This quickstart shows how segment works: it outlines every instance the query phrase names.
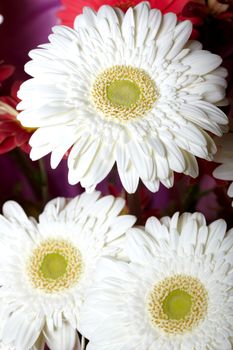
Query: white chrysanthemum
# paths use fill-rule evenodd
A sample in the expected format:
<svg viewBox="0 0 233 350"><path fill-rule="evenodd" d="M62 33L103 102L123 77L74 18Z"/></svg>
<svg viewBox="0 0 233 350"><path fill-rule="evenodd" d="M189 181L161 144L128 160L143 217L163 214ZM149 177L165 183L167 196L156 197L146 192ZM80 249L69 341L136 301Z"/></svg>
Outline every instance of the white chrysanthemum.
<svg viewBox="0 0 233 350"><path fill-rule="evenodd" d="M177 16L172 13L162 16L160 11L149 7L148 3L142 3L124 13L120 10L103 5L96 14L91 8L84 8L84 13L76 17L73 30L64 26L56 26L49 38L50 42L30 52L31 61L24 68L33 78L22 84L18 95L22 100L17 109L25 110L19 114L18 118L25 127L38 128L29 141L32 147L31 158L36 160L51 152L51 165L54 169L69 149L68 164L69 169L68 180L71 185L80 182L84 188L91 190L108 175L115 162L123 185L128 192L135 192L140 178L150 191L157 191L160 181L167 187L173 186L173 171L188 174L193 177L197 176L198 168L195 156L211 160L216 150L215 144L207 132L221 135L223 125L227 123L227 117L215 106L224 104L226 70L220 67L221 61L220 57L202 49L200 42L187 41L193 28L190 21L177 22Z"/></svg>
<svg viewBox="0 0 233 350"><path fill-rule="evenodd" d="M131 229L127 236L126 250L131 262L127 263L109 259L100 260L95 274L97 281L89 291L80 318L80 329L85 336L91 340L86 350L142 350L217 350L221 349L228 350L233 349L233 236L233 230L226 232L226 223L222 220L218 220L207 226L203 215L198 213L192 214L186 213L180 216L176 214L171 218L165 217L160 220L151 217L146 224L146 232L139 229Z"/></svg>
<svg viewBox="0 0 233 350"><path fill-rule="evenodd" d="M222 138L217 139L216 144L217 142L218 151L215 156L214 160L219 163L223 163L222 164L214 170L213 175L215 178L223 180L232 181L233 181L233 138L233 133L231 132L222 137ZM233 182L230 184L227 194L232 198L233 196ZM233 206L233 201L232 204Z"/></svg>
<svg viewBox="0 0 233 350"><path fill-rule="evenodd" d="M0 310L2 331L0 337L3 342L15 346L16 350L30 350L35 343L36 349L42 349L45 341L51 350L73 350L78 341L76 330L80 312L85 296L86 287L92 282L93 272L98 258L102 255L116 255L119 249L116 242L135 221L135 217L128 215L119 215L124 205L124 199L116 199L112 196L108 196L98 199L99 193L95 192L91 194L85 193L69 201L62 198L55 199L48 203L39 218L39 224L36 220L27 217L22 208L16 203L11 201L6 203L3 208L3 214L0 218L0 286Z"/></svg>

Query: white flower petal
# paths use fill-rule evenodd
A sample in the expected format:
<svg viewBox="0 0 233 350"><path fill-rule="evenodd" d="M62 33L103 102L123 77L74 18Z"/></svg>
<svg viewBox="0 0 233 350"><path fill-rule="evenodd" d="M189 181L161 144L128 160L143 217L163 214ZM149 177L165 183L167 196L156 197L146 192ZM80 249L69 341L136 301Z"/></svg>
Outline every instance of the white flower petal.
<svg viewBox="0 0 233 350"><path fill-rule="evenodd" d="M7 344L9 342L14 344L16 349L30 349L36 341L41 331L44 322L43 318L35 318L29 314L29 310L24 310L26 313L26 317L22 321L22 315L20 311L16 311L13 315L10 316L6 322L5 326L3 330L3 338Z"/></svg>
<svg viewBox="0 0 233 350"><path fill-rule="evenodd" d="M175 29L174 34L174 38L177 39L166 57L169 61L170 60L176 57L177 55L183 48L190 36L192 31L192 26L190 21L183 21L179 23Z"/></svg>
<svg viewBox="0 0 233 350"><path fill-rule="evenodd" d="M136 190L138 186L139 181L139 177L137 172L131 162L130 162L128 166L126 171L122 171L122 170L118 168L119 176L124 187L128 193L134 193Z"/></svg>
<svg viewBox="0 0 233 350"><path fill-rule="evenodd" d="M54 330L55 331L49 331L51 330L47 328L44 332L47 345L48 345L51 350L63 349L70 350L76 350L75 344L79 343L77 331L71 327L68 322L63 322L62 326L61 327ZM80 349L80 347L77 348L78 349Z"/></svg>
<svg viewBox="0 0 233 350"><path fill-rule="evenodd" d="M186 72L185 74L194 74L203 75L208 73L212 71L218 67L221 64L222 60L220 56L212 54L207 51L203 50L195 50L195 51L191 53L182 60L182 63L188 66L189 66L189 68ZM200 63L200 59L201 61L201 66Z"/></svg>
<svg viewBox="0 0 233 350"><path fill-rule="evenodd" d="M133 226L136 221L136 220L135 216L131 215L123 215L125 216L120 216L114 219L111 224L111 228L107 239L108 242L114 240L114 239L119 237L124 233L125 233L128 228L132 226Z"/></svg>
<svg viewBox="0 0 233 350"><path fill-rule="evenodd" d="M156 192L159 190L160 182L158 180L154 180L150 181L142 180L142 181L144 184L150 191L155 193Z"/></svg>
<svg viewBox="0 0 233 350"><path fill-rule="evenodd" d="M215 169L213 173L214 177L215 177L222 180L232 180L233 178L233 165L231 164L223 164L221 165Z"/></svg>
<svg viewBox="0 0 233 350"><path fill-rule="evenodd" d="M148 38L147 36L148 41L153 40L155 39L158 33L162 19L162 15L160 11L153 9L152 8L149 14L149 18L148 21L149 29Z"/></svg>
<svg viewBox="0 0 233 350"><path fill-rule="evenodd" d="M3 210L3 215L10 220L12 219L17 221L19 222L26 221L27 223L28 219L26 215L26 214L22 208L17 202L13 201L7 201L3 206L2 212Z"/></svg>
<svg viewBox="0 0 233 350"><path fill-rule="evenodd" d="M90 167L85 174L80 180L81 186L82 184L84 188L92 187L90 186L95 186L105 178L113 167L115 160L112 155L112 147L109 145L103 145L105 146L100 146L100 148Z"/></svg>
<svg viewBox="0 0 233 350"><path fill-rule="evenodd" d="M141 143L132 141L127 144L127 147L131 160L135 167L140 177L145 180L149 180L152 176L153 170L153 162L151 158L151 151L149 147L146 150L146 154L143 150L143 146Z"/></svg>
<svg viewBox="0 0 233 350"><path fill-rule="evenodd" d="M227 193L229 197L233 197L233 184L232 182L228 189L228 192Z"/></svg>
<svg viewBox="0 0 233 350"><path fill-rule="evenodd" d="M129 8L126 13L124 17L124 19L122 25L122 36L126 43L128 43L126 42L132 43L132 40L134 36L134 16L133 9L131 8Z"/></svg>

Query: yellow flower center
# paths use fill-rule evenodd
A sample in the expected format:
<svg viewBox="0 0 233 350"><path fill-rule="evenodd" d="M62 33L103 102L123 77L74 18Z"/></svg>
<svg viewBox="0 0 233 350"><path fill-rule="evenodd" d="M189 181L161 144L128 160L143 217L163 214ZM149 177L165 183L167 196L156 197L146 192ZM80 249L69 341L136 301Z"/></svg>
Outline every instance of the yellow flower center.
<svg viewBox="0 0 233 350"><path fill-rule="evenodd" d="M189 314L191 310L192 303L192 299L191 295L179 289L176 290L172 291L171 291L164 300L163 303L163 312L167 315L169 319L174 319L179 320L185 318L185 316Z"/></svg>
<svg viewBox="0 0 233 350"><path fill-rule="evenodd" d="M113 66L113 67L106 69L97 76L93 84L91 93L94 106L103 116L121 121L127 121L139 117L144 117L152 108L158 96L154 81L149 76L144 70L128 66Z"/></svg>
<svg viewBox="0 0 233 350"><path fill-rule="evenodd" d="M44 256L40 269L44 278L47 278L56 279L64 275L66 271L67 266L67 262L64 256L59 253L51 253Z"/></svg>
<svg viewBox="0 0 233 350"><path fill-rule="evenodd" d="M155 285L148 295L147 302L147 308L150 320L153 326L159 328L166 333L175 334L181 334L191 330L197 326L201 320L203 320L206 315L208 306L208 294L204 286L198 279L185 275L174 275L174 276L167 278Z"/></svg>
<svg viewBox="0 0 233 350"><path fill-rule="evenodd" d="M83 271L84 266L81 254L79 250L75 246L69 242L64 240L49 239L41 243L33 252L28 261L27 267L30 283L37 289L42 290L47 293L53 293L67 289L75 285L80 278Z"/></svg>
<svg viewBox="0 0 233 350"><path fill-rule="evenodd" d="M140 96L140 90L138 86L134 83L130 81L126 80L117 80L113 82L108 86L107 87L107 97L109 101L113 104L120 106L127 107L129 107L134 104L139 100Z"/></svg>

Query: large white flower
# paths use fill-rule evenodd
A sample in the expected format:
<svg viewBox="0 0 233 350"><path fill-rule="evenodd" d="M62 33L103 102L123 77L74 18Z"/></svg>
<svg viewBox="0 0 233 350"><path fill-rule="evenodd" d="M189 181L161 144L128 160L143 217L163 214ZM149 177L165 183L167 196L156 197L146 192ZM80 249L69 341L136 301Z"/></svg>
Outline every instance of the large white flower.
<svg viewBox="0 0 233 350"><path fill-rule="evenodd" d="M69 149L68 164L69 169L68 180L71 185L80 182L84 188L92 189L109 173L115 162L123 185L128 192L135 192L140 177L150 191L157 191L160 181L167 187L173 186L173 171L188 174L193 177L197 176L198 168L195 156L211 160L216 150L215 144L206 131L221 135L223 125L227 123L227 117L215 106L224 104L226 70L220 67L221 58L202 49L200 42L188 41L192 28L191 21L177 22L176 14L170 13L162 16L160 11L149 7L148 3L142 3L124 13L120 9L102 6L96 14L91 8L84 8L84 13L75 19L74 30L63 26L56 26L49 38L50 42L30 52L31 61L24 68L33 78L22 84L18 95L22 100L17 109L25 110L19 114L18 118L25 127L38 128L29 141L32 147L31 158L36 160L51 152L51 165L54 169Z"/></svg>
<svg viewBox="0 0 233 350"><path fill-rule="evenodd" d="M108 196L98 199L100 193L94 192L90 194L83 194L73 199L68 201L63 198L58 198L48 203L39 218L39 222L32 218L28 218L22 208L15 202L7 202L3 208L3 214L0 218L0 306L1 325L0 340L6 344L12 345L18 350L29 350L35 345L35 349L43 349L45 341L51 350L73 350L78 344L77 330L80 310L84 301L86 288L92 282L93 272L97 261L100 256L109 254L115 256L119 250L117 243L128 228L132 226L135 221L135 217L128 215L119 215L124 205L124 200Z"/></svg>
<svg viewBox="0 0 233 350"><path fill-rule="evenodd" d="M84 335L91 340L86 350L166 350L233 350L233 230L226 232L226 224L224 220L218 220L207 226L203 215L198 213L192 214L186 213L180 216L176 214L171 218L165 217L160 220L151 217L146 224L146 232L140 229L131 229L127 236L126 251L130 259L131 263L122 262L111 259L103 259L100 263L95 274L97 282L90 289L80 316L81 324L80 328Z"/></svg>
<svg viewBox="0 0 233 350"><path fill-rule="evenodd" d="M213 175L215 178L223 180L232 181L233 181L233 136L233 132L231 132L216 140L216 143L218 147L218 151L213 159L217 162L222 164L214 170ZM229 188L227 193L229 197L233 197L233 182L232 182ZM232 204L233 206L233 201Z"/></svg>

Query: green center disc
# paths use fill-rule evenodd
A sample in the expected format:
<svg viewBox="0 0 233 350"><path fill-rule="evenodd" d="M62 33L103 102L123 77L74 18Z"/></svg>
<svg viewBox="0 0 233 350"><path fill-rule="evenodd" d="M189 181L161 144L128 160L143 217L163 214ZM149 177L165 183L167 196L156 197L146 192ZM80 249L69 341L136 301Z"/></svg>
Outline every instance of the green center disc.
<svg viewBox="0 0 233 350"><path fill-rule="evenodd" d="M181 290L177 289L178 290L174 290L167 295L163 302L163 309L164 313L168 316L169 319L173 319L178 320L183 319L190 313L192 304L192 297L187 293Z"/></svg>
<svg viewBox="0 0 233 350"><path fill-rule="evenodd" d="M61 254L57 253L52 253L45 255L41 265L40 269L42 273L45 278L53 279L57 279L65 274L67 265L67 261L66 260Z"/></svg>
<svg viewBox="0 0 233 350"><path fill-rule="evenodd" d="M134 104L139 100L140 96L140 90L138 86L134 83L128 80L117 80L113 82L107 87L107 97L109 101L116 105L125 107L129 107Z"/></svg>

